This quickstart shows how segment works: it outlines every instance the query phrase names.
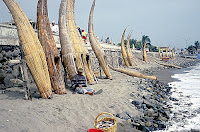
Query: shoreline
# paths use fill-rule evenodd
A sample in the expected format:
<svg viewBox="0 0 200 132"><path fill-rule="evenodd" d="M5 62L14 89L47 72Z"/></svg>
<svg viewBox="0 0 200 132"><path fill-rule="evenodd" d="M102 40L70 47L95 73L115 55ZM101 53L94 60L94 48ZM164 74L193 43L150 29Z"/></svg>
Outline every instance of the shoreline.
<svg viewBox="0 0 200 132"><path fill-rule="evenodd" d="M40 98L36 88L32 88L33 100L31 101L23 100L24 92L23 88L17 87L7 89L2 92L3 90L0 91L1 108L0 109L0 131L38 131L72 131L85 132L90 128L94 128L94 120L99 113L108 112L114 114L116 119L117 119L118 131L136 131L147 130L151 128L155 130L155 128L159 129L163 129L166 127L168 118L169 118L170 106L167 105L167 101L172 100L177 100L174 98L170 98L170 86L160 81L153 81L146 79L141 79L129 76L115 71L111 71L114 80L99 79L99 84L89 86L96 90L103 89L103 94L91 96L88 95L72 94L69 88L66 95L55 95L51 100L45 100ZM168 71L170 76L171 69L167 69L163 66L150 63L151 64L144 64L138 61L138 66L144 74L148 68L148 74L154 74L153 69L158 71L158 73L164 69ZM160 73L160 79L163 74ZM134 68L129 70L135 70Z"/></svg>

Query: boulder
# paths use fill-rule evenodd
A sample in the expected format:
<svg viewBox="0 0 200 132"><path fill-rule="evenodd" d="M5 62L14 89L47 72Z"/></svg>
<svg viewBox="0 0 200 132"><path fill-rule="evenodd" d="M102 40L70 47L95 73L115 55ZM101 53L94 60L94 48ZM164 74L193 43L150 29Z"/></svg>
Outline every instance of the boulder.
<svg viewBox="0 0 200 132"><path fill-rule="evenodd" d="M0 52L0 63L3 59L3 56Z"/></svg>
<svg viewBox="0 0 200 132"><path fill-rule="evenodd" d="M10 74L8 74L4 79L4 86L7 87L13 87L13 83L9 80L11 79L14 79L14 76Z"/></svg>
<svg viewBox="0 0 200 132"><path fill-rule="evenodd" d="M121 119L127 120L131 118L125 113L119 113L115 116L118 117Z"/></svg>
<svg viewBox="0 0 200 132"><path fill-rule="evenodd" d="M145 126L149 127L153 124L149 121L145 123Z"/></svg>
<svg viewBox="0 0 200 132"><path fill-rule="evenodd" d="M21 51L17 49L13 51L13 57L15 57L19 56L20 52Z"/></svg>
<svg viewBox="0 0 200 132"><path fill-rule="evenodd" d="M12 74L14 77L18 77L20 74L19 69L14 69L13 71L12 69Z"/></svg>
<svg viewBox="0 0 200 132"><path fill-rule="evenodd" d="M12 59L13 53L10 51L9 51L5 53L5 57L9 59Z"/></svg>

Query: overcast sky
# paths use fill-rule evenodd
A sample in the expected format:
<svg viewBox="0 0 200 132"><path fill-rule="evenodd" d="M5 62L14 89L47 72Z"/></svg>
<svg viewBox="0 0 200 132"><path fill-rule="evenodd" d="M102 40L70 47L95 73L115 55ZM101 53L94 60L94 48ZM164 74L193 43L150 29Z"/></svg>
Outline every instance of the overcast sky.
<svg viewBox="0 0 200 132"><path fill-rule="evenodd" d="M129 32L133 29L132 38L139 40L141 40L141 34L149 36L151 40L153 45L160 46L165 46L186 48L186 40L187 42L187 46L193 44L196 40L200 41L200 0L96 0L96 4L94 14L94 29L97 36L104 39L107 37L111 38L113 42L118 43L121 41L121 37L124 29L128 24L129 26L126 33L126 37ZM90 9L92 4L93 0L76 0L76 21L79 26L87 31L88 21ZM36 14L37 0L16 0L21 6L23 10L29 19L36 20ZM48 0L48 4L49 16L50 21L58 21L58 13L60 2L60 0ZM10 21L11 18L5 5L2 0L0 2L0 22Z"/></svg>

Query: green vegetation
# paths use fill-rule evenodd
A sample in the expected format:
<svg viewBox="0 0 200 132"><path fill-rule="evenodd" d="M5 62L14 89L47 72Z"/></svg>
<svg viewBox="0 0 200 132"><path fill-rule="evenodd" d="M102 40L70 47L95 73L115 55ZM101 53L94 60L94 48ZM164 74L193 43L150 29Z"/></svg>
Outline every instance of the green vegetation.
<svg viewBox="0 0 200 132"><path fill-rule="evenodd" d="M198 48L199 50L200 48L200 43L197 41L195 41L194 45L187 46L189 47L187 49L190 54L195 54Z"/></svg>

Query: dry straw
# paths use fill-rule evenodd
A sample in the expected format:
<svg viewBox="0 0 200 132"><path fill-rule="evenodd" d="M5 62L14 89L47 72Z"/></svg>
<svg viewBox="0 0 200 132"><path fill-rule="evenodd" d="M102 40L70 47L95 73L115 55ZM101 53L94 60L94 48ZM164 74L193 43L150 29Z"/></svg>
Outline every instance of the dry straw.
<svg viewBox="0 0 200 132"><path fill-rule="evenodd" d="M10 11L13 17L17 27L18 34L21 44L24 54L26 62L29 68L37 86L42 98L49 98L52 96L51 85L48 70L47 66L46 59L44 52L40 43L33 29L30 24L28 19L24 13L19 5L15 1L11 0L3 0L6 5Z"/></svg>

